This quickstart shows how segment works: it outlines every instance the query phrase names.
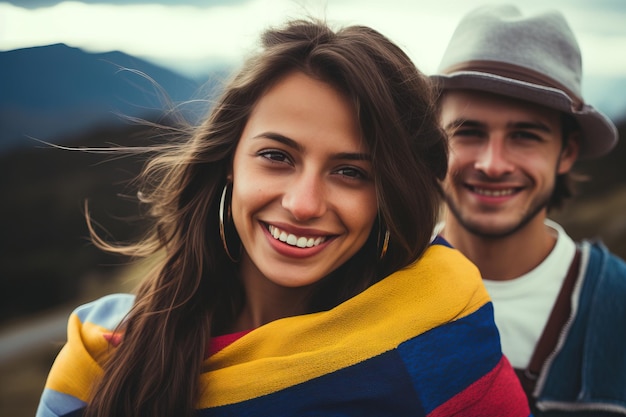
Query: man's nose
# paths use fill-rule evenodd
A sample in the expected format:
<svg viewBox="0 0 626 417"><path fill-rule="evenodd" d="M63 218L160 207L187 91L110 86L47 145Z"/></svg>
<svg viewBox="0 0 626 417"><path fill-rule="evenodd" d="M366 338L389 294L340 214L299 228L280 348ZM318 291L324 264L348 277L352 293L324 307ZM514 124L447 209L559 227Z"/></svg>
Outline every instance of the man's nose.
<svg viewBox="0 0 626 417"><path fill-rule="evenodd" d="M496 178L509 173L513 171L514 167L510 160L503 138L493 138L486 143L481 150L475 162L475 168L485 173L489 177Z"/></svg>

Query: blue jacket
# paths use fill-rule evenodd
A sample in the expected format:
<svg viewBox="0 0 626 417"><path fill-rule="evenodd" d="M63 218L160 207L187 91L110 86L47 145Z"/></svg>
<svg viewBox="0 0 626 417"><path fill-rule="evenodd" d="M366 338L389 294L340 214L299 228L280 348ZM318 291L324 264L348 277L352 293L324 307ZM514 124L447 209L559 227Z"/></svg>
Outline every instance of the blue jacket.
<svg viewBox="0 0 626 417"><path fill-rule="evenodd" d="M554 351L547 359L539 376L534 394L537 398L538 416L545 417L572 416L605 417L626 416L626 262L611 253L601 243L580 242L582 252L580 271L573 294L572 312Z"/></svg>

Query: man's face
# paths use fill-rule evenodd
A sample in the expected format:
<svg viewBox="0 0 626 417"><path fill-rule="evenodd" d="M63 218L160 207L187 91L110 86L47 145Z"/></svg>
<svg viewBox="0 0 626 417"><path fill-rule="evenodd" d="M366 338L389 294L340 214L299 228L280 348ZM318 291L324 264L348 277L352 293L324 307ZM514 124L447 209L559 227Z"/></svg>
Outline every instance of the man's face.
<svg viewBox="0 0 626 417"><path fill-rule="evenodd" d="M555 186L556 175L569 171L577 156L576 146L562 148L562 130L560 112L530 103L492 94L465 90L446 91L442 101L441 123L450 138L449 168L444 187L448 207L456 219L465 229L479 236L497 238L511 235L533 220L539 218L542 222L547 212L546 208Z"/></svg>

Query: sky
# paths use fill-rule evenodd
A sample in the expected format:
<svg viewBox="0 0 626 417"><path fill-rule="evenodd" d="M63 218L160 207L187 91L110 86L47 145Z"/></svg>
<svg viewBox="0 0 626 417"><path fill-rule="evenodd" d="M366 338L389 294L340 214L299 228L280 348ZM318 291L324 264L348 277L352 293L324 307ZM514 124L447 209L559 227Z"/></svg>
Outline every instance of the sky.
<svg viewBox="0 0 626 417"><path fill-rule="evenodd" d="M559 10L563 13L577 36L583 55L583 73L587 76L626 77L626 0L426 0L109 0L58 1L52 0L0 0L0 51L58 43L62 43L91 52L122 51L168 67L188 76L200 75L213 65L237 64L256 47L259 35L267 27L280 24L288 19L308 16L321 17L336 25L366 24L381 32L402 47L424 73L434 73L457 23L466 12L485 3L514 3L526 14L545 11L547 7Z"/></svg>

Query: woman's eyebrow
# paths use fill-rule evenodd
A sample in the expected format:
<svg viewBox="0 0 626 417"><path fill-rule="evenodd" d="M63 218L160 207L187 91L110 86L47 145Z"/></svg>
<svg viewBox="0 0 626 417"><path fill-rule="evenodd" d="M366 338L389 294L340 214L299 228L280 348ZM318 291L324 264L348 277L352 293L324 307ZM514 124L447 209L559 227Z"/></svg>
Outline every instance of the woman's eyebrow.
<svg viewBox="0 0 626 417"><path fill-rule="evenodd" d="M273 132L264 132L254 136L253 139L259 139L263 138L277 141L298 151L304 151L303 147L299 143L292 139L281 134Z"/></svg>
<svg viewBox="0 0 626 417"><path fill-rule="evenodd" d="M371 155L366 153L351 153L347 152L345 153L340 153L333 155L332 159L335 160L344 160L365 161L371 161Z"/></svg>
<svg viewBox="0 0 626 417"><path fill-rule="evenodd" d="M258 139L263 138L277 141L300 152L304 151L304 147L296 141L288 137L278 133L274 132L264 132L254 136L253 139ZM337 160L343 160L366 161L371 161L371 156L369 153L355 152L342 152L333 155L330 159Z"/></svg>

